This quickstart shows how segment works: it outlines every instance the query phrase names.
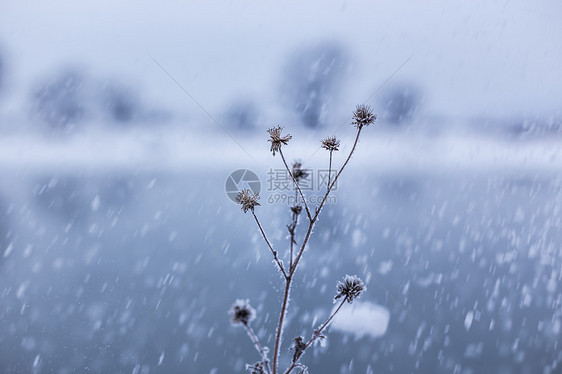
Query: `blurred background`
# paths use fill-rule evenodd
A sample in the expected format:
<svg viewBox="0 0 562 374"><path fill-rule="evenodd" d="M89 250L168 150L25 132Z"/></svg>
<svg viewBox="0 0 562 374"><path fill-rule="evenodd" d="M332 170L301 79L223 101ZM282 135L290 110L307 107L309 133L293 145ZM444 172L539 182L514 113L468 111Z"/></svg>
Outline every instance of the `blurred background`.
<svg viewBox="0 0 562 374"><path fill-rule="evenodd" d="M336 133L342 144L333 164L339 168L353 143L354 129L349 123L355 104L368 103L378 115L376 124L365 129L358 149L321 217L294 286L282 352L287 361L293 336L308 336L330 313L337 280L354 273L366 280L368 291L329 329L326 345L313 348L303 359L312 373L556 373L561 371L562 297L562 175L562 22L562 5L557 1L380 1L238 2L117 1L77 2L55 1L2 2L0 14L0 289L0 371L4 373L233 373L260 359L242 329L231 326L227 312L236 298L248 298L259 313L253 326L265 345L272 347L283 285L254 223L225 194L225 180L235 169L251 169L261 180L262 206L256 210L276 247L286 249L289 208L271 187L271 172L283 168L280 158L271 156L266 129L279 124L294 137L284 151L290 162L298 160L313 171L328 169L328 155L318 140ZM319 195L321 188L315 185L309 196ZM345 323L360 318L361 326Z"/></svg>

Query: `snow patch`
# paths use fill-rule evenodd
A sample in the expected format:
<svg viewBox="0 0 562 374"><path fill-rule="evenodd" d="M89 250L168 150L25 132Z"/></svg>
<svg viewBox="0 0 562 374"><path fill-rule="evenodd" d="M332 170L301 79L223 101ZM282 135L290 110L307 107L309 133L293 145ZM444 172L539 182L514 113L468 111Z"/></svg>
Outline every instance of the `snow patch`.
<svg viewBox="0 0 562 374"><path fill-rule="evenodd" d="M350 305L345 305L336 316L333 321L332 328L345 333L353 333L357 337L361 337L368 334L372 337L382 337L386 332L388 327L390 316L389 310L384 307L370 302L356 302Z"/></svg>

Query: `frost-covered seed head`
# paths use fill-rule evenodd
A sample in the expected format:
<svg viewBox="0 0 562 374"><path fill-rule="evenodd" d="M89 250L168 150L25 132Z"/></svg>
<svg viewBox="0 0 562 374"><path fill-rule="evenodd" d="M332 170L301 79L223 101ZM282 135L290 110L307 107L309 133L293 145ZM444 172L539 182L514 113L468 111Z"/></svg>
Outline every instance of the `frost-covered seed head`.
<svg viewBox="0 0 562 374"><path fill-rule="evenodd" d="M293 362L297 362L304 352L306 348L306 344L304 341L304 337L300 336L296 338L295 337L293 345L290 349L294 351Z"/></svg>
<svg viewBox="0 0 562 374"><path fill-rule="evenodd" d="M254 365L246 364L246 371L247 369L250 373L251 374L263 374L265 373L263 364L260 362L256 362Z"/></svg>
<svg viewBox="0 0 562 374"><path fill-rule="evenodd" d="M302 169L302 163L298 162L295 162L292 167L292 172L293 176L298 183L301 179L307 178L306 177L310 174L304 169Z"/></svg>
<svg viewBox="0 0 562 374"><path fill-rule="evenodd" d="M241 323L246 325L254 319L256 315L255 309L250 306L248 298L247 300L238 299L233 305L229 313L232 315L232 320L233 324L237 324Z"/></svg>
<svg viewBox="0 0 562 374"><path fill-rule="evenodd" d="M366 287L362 280L356 276L345 275L344 282L337 282L337 295L335 296L335 300L343 296L348 303L352 303L354 299L358 298L362 292L366 290Z"/></svg>
<svg viewBox="0 0 562 374"><path fill-rule="evenodd" d="M243 189L236 197L236 202L242 206L241 210L242 209L245 213L249 210L254 211L255 206L261 206L258 202L259 198L259 194L254 194L248 189Z"/></svg>
<svg viewBox="0 0 562 374"><path fill-rule="evenodd" d="M375 122L377 116L373 112L372 107L362 104L361 105L357 105L355 110L353 113L353 118L352 125L354 125L359 129L363 127L363 126L367 126Z"/></svg>
<svg viewBox="0 0 562 374"><path fill-rule="evenodd" d="M274 156L275 156L275 152L280 151L282 145L287 145L289 140L293 137L291 135L281 136L281 133L282 127L279 126L268 129L267 131L270 135L270 139L268 141L272 142L271 143L271 150Z"/></svg>
<svg viewBox="0 0 562 374"><path fill-rule="evenodd" d="M298 215L302 212L302 206L300 205L296 205L291 207L291 211L295 214Z"/></svg>
<svg viewBox="0 0 562 374"><path fill-rule="evenodd" d="M321 141L322 145L323 148L331 152L339 150L340 142L335 136L331 137L327 137Z"/></svg>

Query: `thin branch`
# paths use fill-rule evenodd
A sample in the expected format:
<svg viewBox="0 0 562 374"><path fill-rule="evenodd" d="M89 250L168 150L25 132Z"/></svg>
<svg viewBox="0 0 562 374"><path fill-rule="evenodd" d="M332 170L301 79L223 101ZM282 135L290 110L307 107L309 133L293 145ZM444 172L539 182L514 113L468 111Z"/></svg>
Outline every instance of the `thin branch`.
<svg viewBox="0 0 562 374"><path fill-rule="evenodd" d="M281 149L279 151L280 154L284 164L292 180L299 192L303 201L304 206L308 216L309 220L312 220L312 216L309 209L306 199L298 183L293 174L289 168L283 153Z"/></svg>
<svg viewBox="0 0 562 374"><path fill-rule="evenodd" d="M306 246L312 232L313 227L315 222L315 220L309 222L309 225L302 244L296 257L291 268L289 270L289 277L291 277L294 273Z"/></svg>
<svg viewBox="0 0 562 374"><path fill-rule="evenodd" d="M311 215L308 206L301 189L290 170L281 150L279 150L284 164L304 202L305 208L309 219L309 223L306 234L295 259L291 264L287 275L284 271L286 281L284 293L276 335L273 362L272 373L277 374L278 359L280 348L283 325L288 303L291 283L295 272L309 240L315 223L318 218L320 212L325 203L327 198L337 181L339 177L351 158L356 148L362 127L359 127L353 146L346 160L339 171L336 175L333 181L330 181L326 192L320 204L317 208L314 216ZM318 337L322 330L326 327L343 305L343 301L326 322L322 325L318 331L318 336L314 336L307 344L307 347ZM294 362L286 373L289 373L298 364ZM276 259L276 253L270 246Z"/></svg>
<svg viewBox="0 0 562 374"><path fill-rule="evenodd" d="M313 221L310 221L301 249L299 251L299 255L290 269L288 274L286 278L286 282L283 299L276 336L276 340L274 352L273 367L273 374L277 374L277 363L280 345L282 330L283 323L287 307L289 296L290 288L293 277L298 261L304 250L304 248L310 237L314 223Z"/></svg>
<svg viewBox="0 0 562 374"><path fill-rule="evenodd" d="M311 218L309 224L305 237L297 255L289 270L287 281L290 284L292 277L295 272L299 262L303 254L313 229L314 225L325 202L334 185L351 158L356 148L361 131L362 127L359 127L353 146L346 160L334 179L329 186L324 196L322 201L316 210L315 216Z"/></svg>
<svg viewBox="0 0 562 374"><path fill-rule="evenodd" d="M273 255L274 259L276 262L280 270L286 279L287 279L288 276L283 266L278 257L277 252L273 248L258 219L254 211L252 209L252 213L259 228L262 234L262 235L266 242Z"/></svg>
<svg viewBox="0 0 562 374"><path fill-rule="evenodd" d="M301 354L298 360L293 362L290 367L286 370L284 374L289 374L295 367L299 365L299 362L298 362L307 349L316 339L320 337L322 332L328 325L339 311L347 300L344 298L335 310L330 316L318 329L314 331L312 336L309 341L305 345Z"/></svg>
<svg viewBox="0 0 562 374"><path fill-rule="evenodd" d="M321 210L329 194L333 188L337 181L339 177L350 160L356 148L362 128L363 127L359 127L357 133L353 146L346 160L336 175L334 179L328 187L326 193L323 198L320 204L316 209L316 212L312 220L312 221L316 221Z"/></svg>
<svg viewBox="0 0 562 374"><path fill-rule="evenodd" d="M296 204L298 197L298 192L295 187L295 205L291 207L292 215L292 220L291 224L287 225L288 230L290 235L290 263L289 270L292 266L293 260L293 253L294 245L297 244L295 239L296 231L295 231L298 224L298 217L302 209L301 205Z"/></svg>
<svg viewBox="0 0 562 374"><path fill-rule="evenodd" d="M292 266L293 260L293 252L294 244L296 244L295 237L295 231L298 221L298 217L297 215L294 211L292 214L292 223L289 225L287 225L288 230L290 234L290 263L289 270Z"/></svg>
<svg viewBox="0 0 562 374"><path fill-rule="evenodd" d="M330 150L329 161L329 173L328 178L327 189L329 188L330 184L331 176L332 160L332 155L333 151Z"/></svg>
<svg viewBox="0 0 562 374"><path fill-rule="evenodd" d="M249 324L243 324L246 330L256 349L260 355L265 366L266 370L268 374L271 373L269 366L269 360L267 356L267 354L265 350L259 341L258 337L257 336Z"/></svg>
<svg viewBox="0 0 562 374"><path fill-rule="evenodd" d="M340 303L336 309L326 321L321 325L319 329L315 330L313 335L309 341L307 343L304 349L308 348L321 334L321 333L329 324L342 307L347 300L345 297Z"/></svg>
<svg viewBox="0 0 562 374"><path fill-rule="evenodd" d="M295 363L294 366L292 365L291 364L292 368L290 368L291 372L294 368L299 368L302 370L298 373L300 374L305 373L307 372L305 371L307 367L304 365L300 363ZM288 371L287 371L283 374L287 374L290 372Z"/></svg>
<svg viewBox="0 0 562 374"><path fill-rule="evenodd" d="M277 328L275 343L274 353L273 360L273 374L277 374L277 364L279 353L281 341L281 337L283 328L284 319L286 312L289 298L290 288L292 278L290 274L286 280L286 282L279 320Z"/></svg>

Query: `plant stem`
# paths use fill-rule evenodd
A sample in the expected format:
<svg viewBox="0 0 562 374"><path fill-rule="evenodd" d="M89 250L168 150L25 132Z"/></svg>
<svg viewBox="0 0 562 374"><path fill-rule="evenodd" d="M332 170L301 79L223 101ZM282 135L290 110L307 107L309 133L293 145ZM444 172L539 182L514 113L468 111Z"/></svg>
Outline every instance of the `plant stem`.
<svg viewBox="0 0 562 374"><path fill-rule="evenodd" d="M277 331L274 351L273 366L273 374L277 374L278 358L280 347L284 318L286 313L288 302L291 283L295 272L309 240L315 223L326 200L334 185L351 158L356 148L362 127L359 127L357 133L353 146L346 160L333 180L328 186L327 190L320 204L317 208L314 216L311 215L305 198L297 182L289 169L281 149L279 152L287 170L303 199L309 220L309 224L305 236L298 253L294 261L291 264L287 275L282 267L286 282ZM342 303L323 326L319 331L323 330L339 310L343 304ZM277 262L276 252L270 247ZM292 363L291 370L295 367L296 363ZM307 348L311 344L314 339L307 344ZM263 235L265 236L260 226ZM266 237L266 241L269 243Z"/></svg>
<svg viewBox="0 0 562 374"><path fill-rule="evenodd" d="M281 149L279 151L280 154L284 164L288 172L303 200L303 203L309 219L309 220L313 219L311 214L305 197L299 185L294 176L289 168L284 156L284 155Z"/></svg>
<svg viewBox="0 0 562 374"><path fill-rule="evenodd" d="M319 206L317 207L315 215L313 218L314 222L317 218L329 194L337 181L339 177L350 160L356 148L362 128L363 127L359 127L358 130L353 146L346 160L336 175L334 179L329 186Z"/></svg>
<svg viewBox="0 0 562 374"><path fill-rule="evenodd" d="M267 244L273 255L274 259L276 262L280 270L286 279L287 279L288 276L284 268L277 255L277 251L274 250L263 229L253 209L252 208L252 213L259 228Z"/></svg>
<svg viewBox="0 0 562 374"><path fill-rule="evenodd" d="M273 374L277 374L277 364L280 347L281 341L281 337L283 328L283 324L288 302L292 277L290 274L286 279L286 282L283 299L279 321L277 328L275 343L274 353L273 360Z"/></svg>
<svg viewBox="0 0 562 374"><path fill-rule="evenodd" d="M332 159L332 155L333 151L330 150L329 168L329 173L328 178L327 189L329 188L330 184L331 175Z"/></svg>
<svg viewBox="0 0 562 374"><path fill-rule="evenodd" d="M290 263L289 270L292 266L293 260L293 248L295 243L296 245L295 236L295 232L298 222L298 215L293 210L292 215L292 222L288 227L290 235Z"/></svg>
<svg viewBox="0 0 562 374"><path fill-rule="evenodd" d="M260 355L265 366L267 373L271 373L269 366L269 361L267 357L267 355L257 336L249 324L243 324L246 330L256 349Z"/></svg>
<svg viewBox="0 0 562 374"><path fill-rule="evenodd" d="M322 324L320 328L316 330L311 338L307 343L305 347L305 349L309 347L321 334L321 333L328 325L339 311L347 300L347 299L344 298L340 303L336 309L326 321Z"/></svg>
<svg viewBox="0 0 562 374"><path fill-rule="evenodd" d="M325 329L342 307L346 301L345 297L340 303L336 309L330 316L320 327L320 328L314 331L312 336L308 342L306 344L300 357L298 358L300 359L308 347L320 336L322 331ZM298 364L298 360L294 362L293 362L290 367L286 370L284 374L289 374Z"/></svg>

